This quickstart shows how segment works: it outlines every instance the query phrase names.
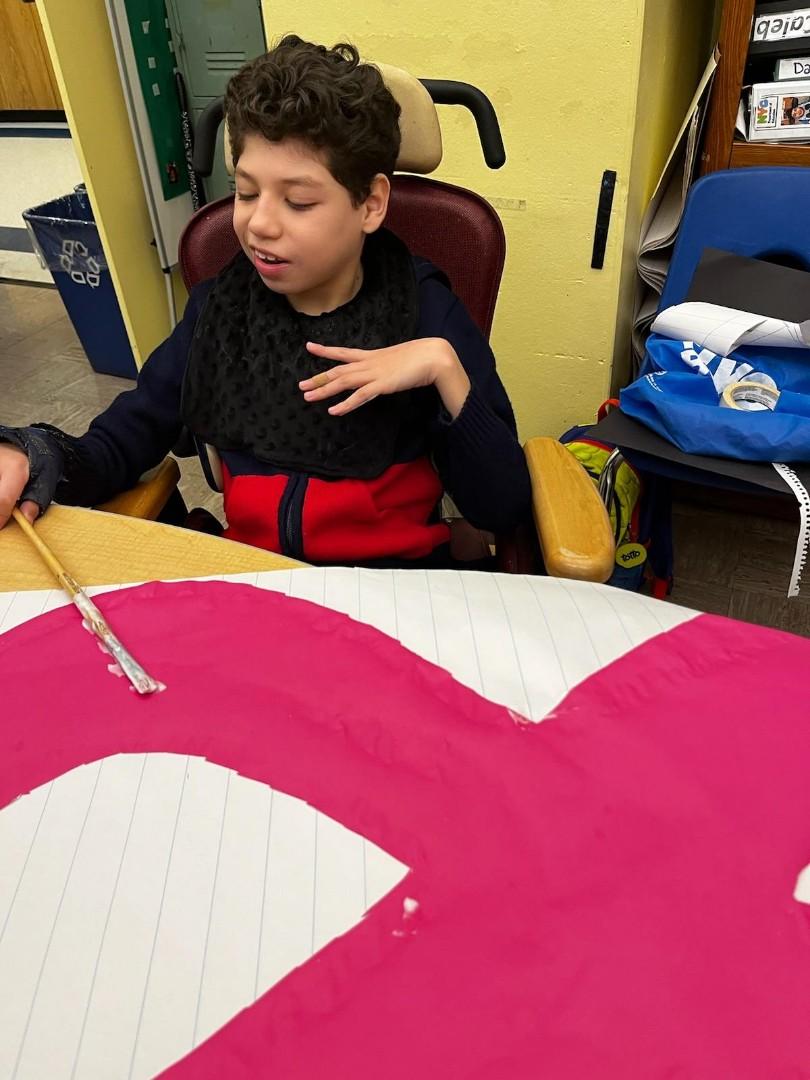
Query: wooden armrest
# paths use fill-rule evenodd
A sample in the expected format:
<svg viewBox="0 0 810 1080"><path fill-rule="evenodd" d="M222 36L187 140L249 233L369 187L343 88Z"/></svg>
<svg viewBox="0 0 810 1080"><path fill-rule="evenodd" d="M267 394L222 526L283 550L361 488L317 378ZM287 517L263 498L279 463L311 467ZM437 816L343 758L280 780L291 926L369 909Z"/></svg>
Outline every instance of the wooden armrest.
<svg viewBox="0 0 810 1080"><path fill-rule="evenodd" d="M565 446L551 438L534 438L527 442L525 449L532 485L534 517L546 570L550 576L600 582L605 582L612 575L615 558L615 544L609 518L596 487L591 478Z"/></svg>
<svg viewBox="0 0 810 1080"><path fill-rule="evenodd" d="M99 506L97 509L111 513L155 521L177 486L180 476L180 472L177 462L172 458L165 458L160 465L146 474L134 487Z"/></svg>

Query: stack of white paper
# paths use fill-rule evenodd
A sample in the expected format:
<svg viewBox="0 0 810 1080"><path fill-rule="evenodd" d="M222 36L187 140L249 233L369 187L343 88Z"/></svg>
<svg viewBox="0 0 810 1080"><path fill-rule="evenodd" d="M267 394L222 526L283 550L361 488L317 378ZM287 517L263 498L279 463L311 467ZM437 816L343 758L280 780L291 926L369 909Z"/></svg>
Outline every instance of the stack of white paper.
<svg viewBox="0 0 810 1080"><path fill-rule="evenodd" d="M687 340L720 356L727 356L742 345L754 346L810 349L810 320L801 324L703 302L690 302L668 308L659 314L652 325L653 331L676 340Z"/></svg>

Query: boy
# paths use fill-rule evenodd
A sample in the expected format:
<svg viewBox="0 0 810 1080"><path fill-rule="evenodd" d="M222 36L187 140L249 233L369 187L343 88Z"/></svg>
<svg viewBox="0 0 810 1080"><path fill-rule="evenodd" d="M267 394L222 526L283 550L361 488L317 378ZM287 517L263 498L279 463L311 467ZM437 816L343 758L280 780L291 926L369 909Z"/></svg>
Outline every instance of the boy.
<svg viewBox="0 0 810 1080"><path fill-rule="evenodd" d="M227 537L313 562L411 566L448 564L448 529L437 514L443 490L450 492L463 516L480 528L505 532L526 518L531 486L510 407L489 347L438 269L416 258L383 226L400 139L398 106L375 67L360 63L354 46L339 45L330 50L288 35L270 52L245 65L228 83L225 106L236 172L234 228L243 250L216 278L193 289L181 323L143 366L136 389L122 394L79 439L46 425L0 431L0 528L18 500L31 520L56 496L62 502L92 506L128 488L166 455L185 425L200 443L217 447L222 463Z"/></svg>

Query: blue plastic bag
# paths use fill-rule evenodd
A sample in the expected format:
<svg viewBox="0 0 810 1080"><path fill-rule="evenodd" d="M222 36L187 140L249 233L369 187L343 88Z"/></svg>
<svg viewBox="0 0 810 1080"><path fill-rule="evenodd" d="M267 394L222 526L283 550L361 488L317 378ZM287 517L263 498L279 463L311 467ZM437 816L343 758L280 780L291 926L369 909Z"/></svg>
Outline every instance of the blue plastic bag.
<svg viewBox="0 0 810 1080"><path fill-rule="evenodd" d="M689 341L676 341L653 333L647 341L647 350L640 377L620 393L621 411L640 421L685 452L750 461L810 462L810 350L754 347L741 347L728 357L719 356ZM745 411L720 406L721 396L727 385L743 381L764 381L780 391L775 410Z"/></svg>

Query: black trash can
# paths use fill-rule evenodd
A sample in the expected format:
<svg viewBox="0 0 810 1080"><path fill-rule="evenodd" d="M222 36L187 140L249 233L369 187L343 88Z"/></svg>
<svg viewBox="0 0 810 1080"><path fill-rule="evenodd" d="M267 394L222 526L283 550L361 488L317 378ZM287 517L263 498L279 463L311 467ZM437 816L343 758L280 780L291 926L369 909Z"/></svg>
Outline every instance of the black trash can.
<svg viewBox="0 0 810 1080"><path fill-rule="evenodd" d="M41 260L50 271L75 329L92 367L96 372L136 379L137 369L86 190L81 184L74 192L23 212L23 216Z"/></svg>

